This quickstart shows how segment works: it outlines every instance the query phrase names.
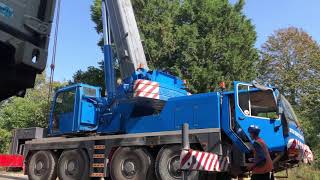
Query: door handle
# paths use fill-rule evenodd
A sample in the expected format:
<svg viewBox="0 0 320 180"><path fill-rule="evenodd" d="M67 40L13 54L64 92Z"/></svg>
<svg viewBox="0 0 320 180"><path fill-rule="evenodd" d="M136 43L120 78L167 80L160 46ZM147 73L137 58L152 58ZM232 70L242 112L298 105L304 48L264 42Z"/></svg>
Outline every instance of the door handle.
<svg viewBox="0 0 320 180"><path fill-rule="evenodd" d="M239 120L244 120L246 118L243 116L238 117Z"/></svg>

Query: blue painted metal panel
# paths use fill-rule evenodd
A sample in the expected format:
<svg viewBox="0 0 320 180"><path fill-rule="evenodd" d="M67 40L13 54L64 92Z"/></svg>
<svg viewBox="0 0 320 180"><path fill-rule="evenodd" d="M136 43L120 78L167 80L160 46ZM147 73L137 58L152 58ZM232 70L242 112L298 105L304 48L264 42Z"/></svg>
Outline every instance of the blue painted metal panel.
<svg viewBox="0 0 320 180"><path fill-rule="evenodd" d="M104 48L104 72L106 89L108 97L109 100L111 101L116 95L115 75L113 62L112 55L112 50L111 45L105 45Z"/></svg>
<svg viewBox="0 0 320 180"><path fill-rule="evenodd" d="M165 84L167 86L177 89L177 91L181 91L181 92L185 91L183 89L185 88L184 83L181 79L175 76L173 76L167 73L155 70L153 72L152 70L151 81L154 81Z"/></svg>
<svg viewBox="0 0 320 180"><path fill-rule="evenodd" d="M116 115L109 114L111 115L107 115L100 119L99 128L98 126L97 132L100 133L112 134L119 133L123 132L121 126L122 125L121 120L121 115L119 114L114 114Z"/></svg>
<svg viewBox="0 0 320 180"><path fill-rule="evenodd" d="M75 106L77 110L78 117L75 122L76 124L77 130L76 128L75 132L94 131L96 130L98 126L97 119L97 109L99 98L101 98L101 88L88 85L84 84L80 84L79 89L79 96L77 104Z"/></svg>
<svg viewBox="0 0 320 180"><path fill-rule="evenodd" d="M181 130L182 125L186 122L189 123L190 129L218 128L220 128L220 98L219 93L208 93L206 94L201 94L189 96L179 97L169 99L163 109L159 115L155 115L133 118L128 119L124 120L124 133L136 133L151 132L164 131Z"/></svg>
<svg viewBox="0 0 320 180"><path fill-rule="evenodd" d="M289 133L285 140L286 140L286 145L290 139L296 139L303 143L305 143L304 134L298 126L294 122L290 121L289 122Z"/></svg>
<svg viewBox="0 0 320 180"><path fill-rule="evenodd" d="M184 83L180 78L176 77L164 72L158 71L154 70L156 71L152 71L151 79L149 80L153 81L158 82L160 87L160 100L164 100L166 101L170 98L184 96L188 95L188 93L185 89Z"/></svg>
<svg viewBox="0 0 320 180"><path fill-rule="evenodd" d="M74 131L74 123L73 125L74 113L72 112L68 112L70 113L62 113L60 114L59 129L61 133L70 133Z"/></svg>
<svg viewBox="0 0 320 180"><path fill-rule="evenodd" d="M230 103L229 102L232 97L233 94L227 93L225 94L224 92L223 96L223 100L222 107L223 111L221 113L221 126L223 130L233 143L236 144L240 151L241 150L243 152L250 152L249 148L247 147L238 135L238 134L234 132L231 124L231 117L230 115L231 109L229 109L234 107L230 107Z"/></svg>
<svg viewBox="0 0 320 180"><path fill-rule="evenodd" d="M179 78L171 75L167 73L155 70L153 71L146 71L145 69L141 68L140 68L132 74L132 76L124 80L123 79L123 84L120 85L117 89L117 99L126 97L129 98L128 94L132 95L134 82L139 79L148 80L155 82L158 82L160 87L160 100L164 100L166 101L170 98L183 96L187 96L189 94L188 93L185 89L184 82Z"/></svg>
<svg viewBox="0 0 320 180"><path fill-rule="evenodd" d="M281 125L281 120L279 119L274 119L258 117L245 115L243 111L241 109L238 103L238 86L239 84L251 86L251 84L239 82L235 82L234 84L234 88L235 96L234 94L235 104L235 113L236 115L235 120L243 130L247 136L248 137L250 137L249 132L247 131L249 126L251 125L255 125L259 126L261 130L260 135L260 136L266 143L271 151L283 151L286 145L284 141L283 132L283 128ZM277 128L278 126L278 130L276 130Z"/></svg>
<svg viewBox="0 0 320 180"><path fill-rule="evenodd" d="M168 86L167 84L163 83L159 83L160 100L164 100L167 101L169 99L174 97L187 96L187 94L188 92L184 90L177 88L173 86Z"/></svg>
<svg viewBox="0 0 320 180"><path fill-rule="evenodd" d="M124 119L129 119L132 111L133 109L133 104L129 101L122 101L120 102L115 104L111 109L107 110L106 110L100 115L99 122L99 126L97 132L100 133L117 133L124 132Z"/></svg>
<svg viewBox="0 0 320 180"><path fill-rule="evenodd" d="M80 124L85 126L88 125L96 125L96 119L95 119L96 117L95 108L93 104L87 101L83 100L82 99L81 106L81 111Z"/></svg>

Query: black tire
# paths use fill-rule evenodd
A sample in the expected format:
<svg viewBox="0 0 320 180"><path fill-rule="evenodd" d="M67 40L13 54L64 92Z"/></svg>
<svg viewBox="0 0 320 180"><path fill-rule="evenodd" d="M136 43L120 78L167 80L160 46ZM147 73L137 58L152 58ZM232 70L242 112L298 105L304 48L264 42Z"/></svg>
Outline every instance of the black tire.
<svg viewBox="0 0 320 180"><path fill-rule="evenodd" d="M55 154L54 154L50 151L38 151L32 155L28 161L27 166L28 178L31 180L56 180L57 176L56 170L57 168L57 158Z"/></svg>
<svg viewBox="0 0 320 180"><path fill-rule="evenodd" d="M65 150L61 155L58 162L58 174L59 180L85 180L89 179L89 160L87 154L82 150L77 150Z"/></svg>
<svg viewBox="0 0 320 180"><path fill-rule="evenodd" d="M182 174L180 170L178 170L180 165L180 160L181 146L179 145L166 145L162 147L157 156L155 166L156 175L158 180L177 180L182 179ZM196 171L190 171L188 175L188 180L197 180L200 174Z"/></svg>
<svg viewBox="0 0 320 180"><path fill-rule="evenodd" d="M146 149L139 147L119 147L115 152L111 160L110 170L111 178L113 180L151 180L155 179L154 168L154 159Z"/></svg>

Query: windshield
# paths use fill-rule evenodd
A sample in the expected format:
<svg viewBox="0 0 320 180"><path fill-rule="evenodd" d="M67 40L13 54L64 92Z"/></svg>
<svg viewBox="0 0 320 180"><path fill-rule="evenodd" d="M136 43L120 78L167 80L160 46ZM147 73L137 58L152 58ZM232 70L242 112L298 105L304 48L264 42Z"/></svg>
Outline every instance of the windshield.
<svg viewBox="0 0 320 180"><path fill-rule="evenodd" d="M299 126L299 123L296 115L291 105L286 98L282 95L281 96L281 102L283 107L285 118L286 116L287 120L294 122L295 124Z"/></svg>
<svg viewBox="0 0 320 180"><path fill-rule="evenodd" d="M261 91L260 89L254 88L251 86L239 84L238 87L238 104L243 113L247 116L259 117L263 118L274 119L278 119L278 117L276 114L277 109L277 105L273 94L273 91L268 89L269 90Z"/></svg>

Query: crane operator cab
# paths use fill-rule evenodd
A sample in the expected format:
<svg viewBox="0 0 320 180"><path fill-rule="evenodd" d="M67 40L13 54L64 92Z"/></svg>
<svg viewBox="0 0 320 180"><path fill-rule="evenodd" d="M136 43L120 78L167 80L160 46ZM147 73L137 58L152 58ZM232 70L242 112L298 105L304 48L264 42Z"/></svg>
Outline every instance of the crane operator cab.
<svg viewBox="0 0 320 180"><path fill-rule="evenodd" d="M76 84L61 89L57 91L55 95L51 111L50 112L50 117L49 134L53 135L73 133L85 131L92 131L96 130L97 126L97 115L98 100L101 96L101 88L96 87L83 84Z"/></svg>
<svg viewBox="0 0 320 180"><path fill-rule="evenodd" d="M224 105L229 105L230 109L230 128L234 135L230 138L238 144L242 152L250 153L250 136L247 130L251 124L257 124L261 129L260 136L266 143L273 158L274 158L283 152L287 152L280 158L285 159L285 162L291 162L290 164L295 164L297 163L304 158L308 158L308 155L312 154L308 146L305 144L304 135L299 124L297 117L294 112L292 107L283 95L282 96L276 88L262 86L255 83L250 84L241 82L234 82L234 93L226 93L227 97L224 97ZM295 146L295 144L299 144L299 146ZM284 163L284 160L279 162ZM292 163L294 160L296 163Z"/></svg>

